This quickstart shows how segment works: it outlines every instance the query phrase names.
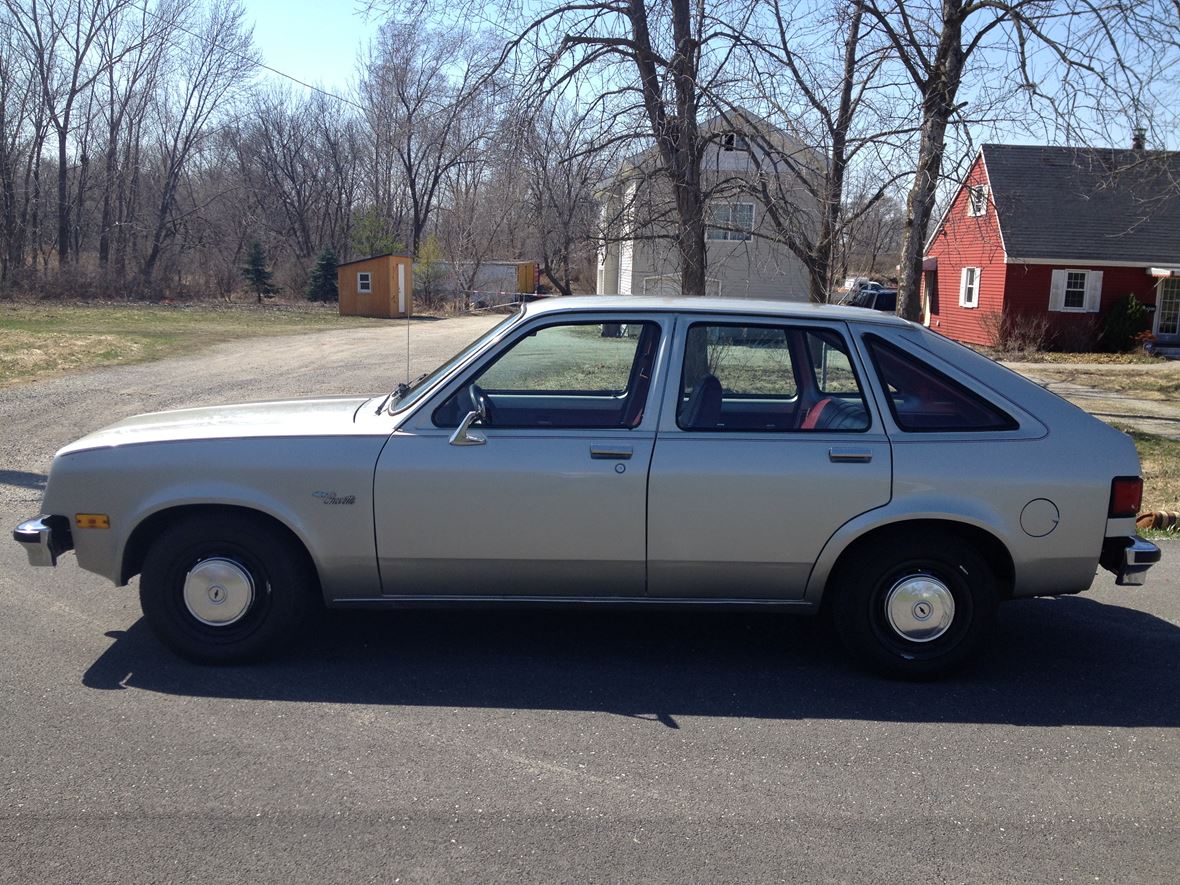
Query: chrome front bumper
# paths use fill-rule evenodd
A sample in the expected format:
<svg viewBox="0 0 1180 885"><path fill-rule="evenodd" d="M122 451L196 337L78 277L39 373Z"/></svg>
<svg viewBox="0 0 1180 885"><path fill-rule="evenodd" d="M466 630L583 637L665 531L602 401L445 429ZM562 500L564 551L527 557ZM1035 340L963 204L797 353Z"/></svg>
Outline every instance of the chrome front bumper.
<svg viewBox="0 0 1180 885"><path fill-rule="evenodd" d="M64 517L56 516L44 516L22 522L13 532L13 538L24 547L30 564L34 566L56 566L58 558L61 554L73 549L73 542L68 520Z"/></svg>
<svg viewBox="0 0 1180 885"><path fill-rule="evenodd" d="M1132 537L1112 538L1105 539L1100 560L1102 566L1116 575L1116 584L1122 586L1140 586L1145 584L1147 570L1161 559L1161 551L1158 546L1137 536Z"/></svg>

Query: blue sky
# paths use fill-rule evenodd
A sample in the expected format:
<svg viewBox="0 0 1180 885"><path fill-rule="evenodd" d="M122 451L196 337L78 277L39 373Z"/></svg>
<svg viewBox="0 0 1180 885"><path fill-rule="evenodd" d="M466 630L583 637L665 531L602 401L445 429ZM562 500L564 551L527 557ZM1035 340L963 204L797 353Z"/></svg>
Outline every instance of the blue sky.
<svg viewBox="0 0 1180 885"><path fill-rule="evenodd" d="M300 79L334 90L342 90L354 77L357 49L367 39L372 27L358 11L359 4L349 0L244 0L247 17L253 21L255 43L262 53L265 63Z"/></svg>

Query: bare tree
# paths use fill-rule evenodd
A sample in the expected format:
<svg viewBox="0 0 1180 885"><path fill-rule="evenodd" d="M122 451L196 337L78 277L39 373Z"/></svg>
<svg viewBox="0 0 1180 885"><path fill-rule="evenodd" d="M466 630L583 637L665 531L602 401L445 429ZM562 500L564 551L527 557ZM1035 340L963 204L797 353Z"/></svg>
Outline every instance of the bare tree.
<svg viewBox="0 0 1180 885"><path fill-rule="evenodd" d="M724 89L726 64L734 48L732 34L740 30L757 5L740 1L712 3L672 0L659 4L641 0L625 3L597 0L590 2L565 2L549 7L523 26L521 36L509 42L507 52L529 48L539 55L538 82L542 95L557 95L573 83L590 82L599 84L591 110L613 101L621 105L616 112L622 121L643 121L642 127L620 130L603 144L621 140L654 142L654 152L642 166L632 167L631 174L653 175L666 182L674 220L671 233L679 253L683 294L704 295L706 290L705 203L701 163L708 137L700 131L701 110L717 107L713 96Z"/></svg>
<svg viewBox="0 0 1180 885"><path fill-rule="evenodd" d="M69 147L76 105L101 75L105 66L118 60L110 57L98 59L92 50L102 34L112 28L118 19L132 4L132 0L48 0L42 3L32 0L27 4L21 0L4 0L12 22L31 52L48 118L57 138L57 246L59 265L67 264L70 252L71 200L69 192ZM131 52L132 46L126 45L123 52Z"/></svg>
<svg viewBox="0 0 1180 885"><path fill-rule="evenodd" d="M732 129L743 133L755 175L743 184L763 205L772 233L761 233L785 243L807 270L810 301L825 302L833 287L833 259L846 227L884 195L903 172L891 171L883 156L900 154L913 128L906 119L907 103L892 92L887 77L891 48L865 18L862 0L825 0L809 5L771 1L764 21L751 22L744 33L733 33L733 41L743 47L748 70L748 103L765 109L771 120L752 119L735 107L725 112ZM844 197L845 181L850 167L870 165L878 183L876 194L865 194L848 216Z"/></svg>
<svg viewBox="0 0 1180 885"><path fill-rule="evenodd" d="M486 48L457 26L432 28L419 19L387 21L380 29L378 42L370 49L360 89L373 130L378 176L391 183L394 176L380 164L382 148L388 150L408 199L407 240L413 254L417 254L445 177L478 140L481 134L462 128L461 123L476 95L490 86Z"/></svg>
<svg viewBox="0 0 1180 885"><path fill-rule="evenodd" d="M165 244L174 236L183 217L174 214L178 204L179 190L187 165L208 136L211 121L226 110L257 67L258 61L243 9L236 0L217 0L191 28L186 28L182 52L174 61L167 85L157 91L156 108L160 129L155 150L157 196L147 254L140 269L144 285L150 284Z"/></svg>
<svg viewBox="0 0 1180 885"><path fill-rule="evenodd" d="M1071 114L1074 107L1061 94L1087 92L1134 98L1134 66L1154 53L1153 45L1140 40L1129 17L1136 4L1130 0L864 0L865 13L882 28L921 100L921 130L913 180L907 202L897 313L908 319L918 319L923 252L941 176L948 126L964 107L959 92L971 75L967 64L974 58L979 58L978 85L986 91L984 76L1023 93L1030 99L1040 98L1045 109L1054 114Z"/></svg>
<svg viewBox="0 0 1180 885"><path fill-rule="evenodd" d="M612 152L596 149L596 134L602 130L604 122L598 114L590 114L568 104L543 108L522 138L522 154L528 189L529 218L535 231L541 267L563 296L573 294L573 280L593 256L596 219L596 189L614 163Z"/></svg>
<svg viewBox="0 0 1180 885"><path fill-rule="evenodd" d="M98 245L98 261L104 268L110 261L112 236L120 219L120 195L125 193L127 169L119 163L126 129L135 132L141 127L157 85L157 78L177 22L185 10L186 0L158 3L155 9L133 7L120 19L110 22L99 38L102 100L99 104L106 123L106 142L104 146L103 190Z"/></svg>

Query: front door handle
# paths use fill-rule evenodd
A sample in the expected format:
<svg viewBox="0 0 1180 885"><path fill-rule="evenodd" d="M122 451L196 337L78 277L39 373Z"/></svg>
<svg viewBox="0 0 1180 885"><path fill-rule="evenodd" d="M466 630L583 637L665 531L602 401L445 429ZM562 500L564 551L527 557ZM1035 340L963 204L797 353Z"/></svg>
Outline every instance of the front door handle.
<svg viewBox="0 0 1180 885"><path fill-rule="evenodd" d="M872 458L872 453L870 450L847 447L833 447L829 449L828 457L830 461L836 463L862 463L871 462Z"/></svg>
<svg viewBox="0 0 1180 885"><path fill-rule="evenodd" d="M603 444L591 444L590 449L591 459L600 459L627 460L632 458L634 450L632 446L627 446Z"/></svg>

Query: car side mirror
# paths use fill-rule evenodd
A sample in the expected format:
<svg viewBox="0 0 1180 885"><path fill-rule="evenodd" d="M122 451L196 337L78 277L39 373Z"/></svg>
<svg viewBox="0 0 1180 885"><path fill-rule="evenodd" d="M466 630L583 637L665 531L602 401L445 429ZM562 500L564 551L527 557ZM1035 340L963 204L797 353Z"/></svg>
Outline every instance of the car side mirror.
<svg viewBox="0 0 1180 885"><path fill-rule="evenodd" d="M473 410L468 412L449 439L449 444L455 446L463 446L484 445L487 441L486 436L481 430L475 429L473 425L482 422L484 416L481 410Z"/></svg>

